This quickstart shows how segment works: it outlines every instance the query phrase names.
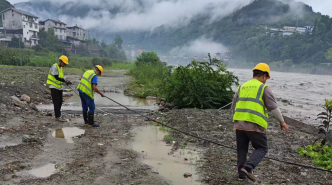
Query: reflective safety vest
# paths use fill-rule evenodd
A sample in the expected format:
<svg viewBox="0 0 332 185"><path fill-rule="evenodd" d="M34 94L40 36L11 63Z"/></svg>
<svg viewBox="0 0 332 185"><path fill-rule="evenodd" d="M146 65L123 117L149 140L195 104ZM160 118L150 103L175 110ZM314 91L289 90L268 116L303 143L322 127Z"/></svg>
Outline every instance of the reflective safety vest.
<svg viewBox="0 0 332 185"><path fill-rule="evenodd" d="M259 125L265 129L267 129L268 125L268 115L262 98L263 96L264 91L267 86L256 79L253 79L239 86L238 91L238 100L236 104L234 117L233 118L233 122L238 121L245 121L255 123Z"/></svg>
<svg viewBox="0 0 332 185"><path fill-rule="evenodd" d="M77 88L78 89L85 93L87 95L92 99L94 99L94 91L93 89L92 78L97 75L95 73L93 70L89 70L84 73L82 78L81 79L80 83Z"/></svg>
<svg viewBox="0 0 332 185"><path fill-rule="evenodd" d="M59 76L58 74L59 78L63 78L63 68L58 66L57 62L56 64L54 64L51 68L49 72L48 77L46 84L51 85L52 85L57 88L60 89L63 87L63 82L59 81L53 76L52 71L53 66L56 65L58 70Z"/></svg>

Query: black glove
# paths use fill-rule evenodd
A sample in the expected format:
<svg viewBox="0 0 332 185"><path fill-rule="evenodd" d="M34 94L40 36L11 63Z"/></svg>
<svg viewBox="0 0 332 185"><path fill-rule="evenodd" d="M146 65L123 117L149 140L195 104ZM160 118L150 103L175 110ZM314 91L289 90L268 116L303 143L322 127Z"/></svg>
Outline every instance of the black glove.
<svg viewBox="0 0 332 185"><path fill-rule="evenodd" d="M71 82L67 80L64 82L68 85L72 85L72 82Z"/></svg>

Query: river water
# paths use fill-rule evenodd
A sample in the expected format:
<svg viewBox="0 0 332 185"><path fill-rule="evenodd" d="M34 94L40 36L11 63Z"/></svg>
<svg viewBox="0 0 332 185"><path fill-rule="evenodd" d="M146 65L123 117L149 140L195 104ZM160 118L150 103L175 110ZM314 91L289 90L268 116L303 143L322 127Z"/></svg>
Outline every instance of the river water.
<svg viewBox="0 0 332 185"><path fill-rule="evenodd" d="M324 75L316 75L296 73L287 73L271 71L271 79L266 83L272 90L284 115L305 123L313 125L317 125L321 124L319 120L315 120L318 113L325 111L322 107L326 99L332 99L332 76ZM237 76L238 76L241 84L251 79L252 79L252 70L246 69L228 69L231 71Z"/></svg>

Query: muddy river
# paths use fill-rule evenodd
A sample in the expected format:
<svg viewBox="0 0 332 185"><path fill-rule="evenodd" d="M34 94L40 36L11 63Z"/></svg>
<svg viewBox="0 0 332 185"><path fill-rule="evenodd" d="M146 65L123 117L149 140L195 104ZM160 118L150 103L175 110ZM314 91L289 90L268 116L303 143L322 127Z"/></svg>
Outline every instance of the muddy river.
<svg viewBox="0 0 332 185"><path fill-rule="evenodd" d="M324 111L321 106L323 105L325 99L332 99L332 76L324 75L317 75L294 73L289 73L277 72L271 71L271 80L268 80L267 84L272 90L284 115L295 119L308 124L317 125L321 123L315 119L320 112ZM252 71L244 69L230 69L231 72L232 70L239 78L241 84L248 80L252 79Z"/></svg>

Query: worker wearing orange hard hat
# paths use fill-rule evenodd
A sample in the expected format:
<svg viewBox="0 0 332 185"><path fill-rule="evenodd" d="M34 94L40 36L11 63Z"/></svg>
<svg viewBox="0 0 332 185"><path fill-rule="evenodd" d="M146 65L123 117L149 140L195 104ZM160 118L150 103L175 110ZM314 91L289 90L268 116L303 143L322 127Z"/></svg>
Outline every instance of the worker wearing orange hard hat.
<svg viewBox="0 0 332 185"><path fill-rule="evenodd" d="M101 93L97 87L98 83L98 76L101 76L103 72L103 67L99 65L96 65L94 70L89 70L84 73L80 80L80 83L77 88L78 89L81 100L83 112L83 116L84 120L86 126L93 127L100 127L99 124L95 123L94 120L95 105L94 100L94 92L95 92L99 93L102 97L106 97L105 96L102 92Z"/></svg>
<svg viewBox="0 0 332 185"><path fill-rule="evenodd" d="M64 79L63 68L64 67L66 67L69 63L68 57L63 55L59 58L59 62L54 64L49 71L48 78L46 84L50 86L49 87L51 91L51 95L54 106L54 109L56 121L62 122L66 122L66 120L61 117L61 109L63 101L63 83L65 83L68 85L73 84L69 81Z"/></svg>
<svg viewBox="0 0 332 185"><path fill-rule="evenodd" d="M259 63L253 70L253 79L239 86L237 91L233 99L232 110L234 110L234 118L233 116L234 128L236 130L237 150L237 161L239 180L245 180L247 177L251 180L255 182L256 180L252 173L252 172L264 158L268 151L266 131L268 127L268 116L267 111L271 111L272 115L279 121L281 129L285 129L285 132L288 133L288 126L284 120L275 98L270 88L265 84L271 76L270 67L264 63ZM249 141L255 149L247 161L247 157L249 146Z"/></svg>

